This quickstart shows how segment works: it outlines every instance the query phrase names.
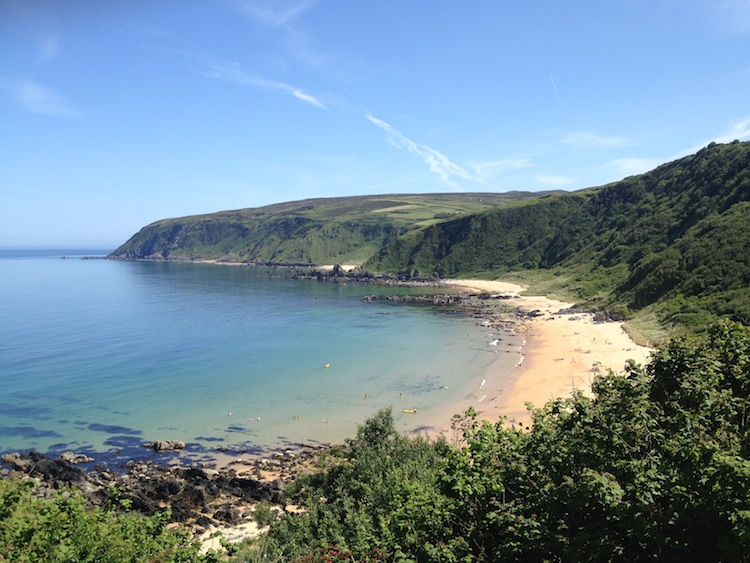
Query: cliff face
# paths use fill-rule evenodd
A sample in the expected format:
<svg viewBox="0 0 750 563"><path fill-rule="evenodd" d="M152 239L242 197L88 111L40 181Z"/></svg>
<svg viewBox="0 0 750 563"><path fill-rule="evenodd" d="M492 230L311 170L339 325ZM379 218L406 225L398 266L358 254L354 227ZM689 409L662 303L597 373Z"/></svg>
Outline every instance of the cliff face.
<svg viewBox="0 0 750 563"><path fill-rule="evenodd" d="M647 173L604 186L570 193L446 194L371 196L309 200L259 208L161 221L147 226L110 255L114 258L187 260L208 259L271 263L316 264L356 263L373 272L448 277L498 277L509 272L533 272L566 280L559 289L592 306L613 308L626 315L643 310L654 310L664 323L700 326L715 316L726 316L750 325L750 142L735 142L723 145L713 144L692 155L661 166Z"/></svg>
<svg viewBox="0 0 750 563"><path fill-rule="evenodd" d="M726 316L750 325L750 142L711 145L695 154L661 166L653 171L602 187L561 195L554 195L437 224L383 246L364 267L389 272L433 272L445 277L472 276L499 276L512 271L550 272L568 279L567 289L586 302L623 309L626 313L654 307L664 322L700 326L711 316Z"/></svg>
<svg viewBox="0 0 750 563"><path fill-rule="evenodd" d="M364 225L348 222L332 225L302 217L281 217L256 223L224 222L209 219L190 221L174 221L167 225L156 224L146 227L113 253L112 257L127 259L193 260L200 259L216 259L278 263L337 263L353 257L370 247L378 247L399 235L399 230L391 225Z"/></svg>
<svg viewBox="0 0 750 563"><path fill-rule="evenodd" d="M382 247L406 233L459 216L473 213L538 196L531 193L512 192L500 194L428 194L369 196L307 200L249 209L158 221L142 229L111 254L110 258L127 259L190 260L205 259L278 263L326 264L350 262L360 264Z"/></svg>

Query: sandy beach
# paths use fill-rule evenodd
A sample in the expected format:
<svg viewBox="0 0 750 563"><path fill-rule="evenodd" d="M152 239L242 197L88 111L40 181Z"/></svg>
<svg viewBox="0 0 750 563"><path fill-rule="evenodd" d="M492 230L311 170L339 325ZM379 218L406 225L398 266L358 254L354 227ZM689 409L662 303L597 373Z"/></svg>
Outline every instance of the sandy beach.
<svg viewBox="0 0 750 563"><path fill-rule="evenodd" d="M579 389L586 393L590 392L590 385L597 372L605 373L610 369L617 373L622 372L628 360L632 359L639 364L646 364L652 349L636 345L622 328L622 323L610 322L594 323L592 314L556 314L561 310L570 308L573 304L536 296L525 296L523 286L497 281L473 280L452 280L447 283L460 286L470 291L513 296L513 305L527 311L538 311L538 315L517 329L524 331L523 361L513 371L509 380L497 387L487 389L485 397L475 406L482 419L494 421L505 415L509 421L527 426L531 420L525 403L529 402L535 407L541 407L551 399L569 396L573 389Z"/></svg>

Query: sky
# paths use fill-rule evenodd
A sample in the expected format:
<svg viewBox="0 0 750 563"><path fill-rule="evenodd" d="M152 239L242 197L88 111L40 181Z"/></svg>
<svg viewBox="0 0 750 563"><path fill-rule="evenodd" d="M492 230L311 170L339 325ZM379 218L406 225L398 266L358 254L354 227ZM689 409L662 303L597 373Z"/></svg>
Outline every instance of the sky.
<svg viewBox="0 0 750 563"><path fill-rule="evenodd" d="M173 0L113 2L74 0L0 0L0 247L69 246L114 248L155 220L311 198L374 194L575 190L613 182L699 150L709 143L750 139L750 0L538 0L523 2L490 0Z"/></svg>

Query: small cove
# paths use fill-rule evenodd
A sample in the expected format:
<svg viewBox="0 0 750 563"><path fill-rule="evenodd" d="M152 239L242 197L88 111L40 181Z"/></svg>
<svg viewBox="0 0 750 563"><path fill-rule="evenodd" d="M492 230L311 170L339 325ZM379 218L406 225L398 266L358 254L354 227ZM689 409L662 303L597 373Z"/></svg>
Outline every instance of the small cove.
<svg viewBox="0 0 750 563"><path fill-rule="evenodd" d="M72 252L0 253L1 320L0 349L0 452L36 450L53 454L67 450L90 452L114 460L149 457L141 443L157 439L184 440L189 446L182 455L194 460L208 460L217 456L217 448L253 452L293 445L336 442L353 435L357 426L380 408L392 406L399 430L408 431L426 427L437 418L449 420L457 403L481 399L483 372L498 357L487 344L493 337L473 320L433 307L362 301L365 295L425 293L426 289L290 279L285 271L208 264L59 259ZM518 360L517 354L505 354L509 372ZM83 250L72 258L97 253Z"/></svg>

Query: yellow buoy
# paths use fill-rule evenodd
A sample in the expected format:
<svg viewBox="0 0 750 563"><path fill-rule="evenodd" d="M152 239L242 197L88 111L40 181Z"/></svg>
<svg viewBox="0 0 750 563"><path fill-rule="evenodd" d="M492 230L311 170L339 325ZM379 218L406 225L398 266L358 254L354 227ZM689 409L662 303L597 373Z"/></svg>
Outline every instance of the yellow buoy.
<svg viewBox="0 0 750 563"><path fill-rule="evenodd" d="M324 367L326 368L330 368L330 364L326 363Z"/></svg>

